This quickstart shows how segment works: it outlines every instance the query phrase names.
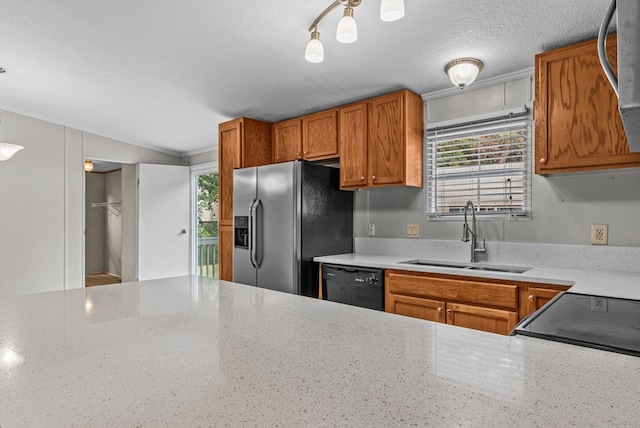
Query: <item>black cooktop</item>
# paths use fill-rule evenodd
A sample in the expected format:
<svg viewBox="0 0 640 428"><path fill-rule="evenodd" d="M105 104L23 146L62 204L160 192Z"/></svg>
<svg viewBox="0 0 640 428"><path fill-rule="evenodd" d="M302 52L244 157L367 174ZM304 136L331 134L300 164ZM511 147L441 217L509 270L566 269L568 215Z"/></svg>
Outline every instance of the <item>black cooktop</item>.
<svg viewBox="0 0 640 428"><path fill-rule="evenodd" d="M634 300L589 295L567 292L559 295L538 311L521 322L513 331L512 335L518 334L552 340L626 354L640 356L640 301Z"/></svg>

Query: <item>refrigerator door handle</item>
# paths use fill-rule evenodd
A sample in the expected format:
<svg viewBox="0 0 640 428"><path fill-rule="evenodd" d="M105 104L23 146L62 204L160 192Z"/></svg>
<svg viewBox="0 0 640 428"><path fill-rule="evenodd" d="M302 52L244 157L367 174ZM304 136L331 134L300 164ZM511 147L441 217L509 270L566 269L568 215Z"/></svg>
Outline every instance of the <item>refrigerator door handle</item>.
<svg viewBox="0 0 640 428"><path fill-rule="evenodd" d="M249 222L248 227L249 239L248 246L250 262L254 268L258 268L255 262L254 250L255 252L255 242L254 244L255 230L254 228L255 224L255 206L258 200L254 199L249 206Z"/></svg>
<svg viewBox="0 0 640 428"><path fill-rule="evenodd" d="M262 201L258 198L252 206L252 232L251 236L252 244L252 250L251 252L252 262L256 268L260 267L262 261L261 258L261 254L259 254L260 241L262 234L261 228L258 226L259 222L259 210L262 206Z"/></svg>

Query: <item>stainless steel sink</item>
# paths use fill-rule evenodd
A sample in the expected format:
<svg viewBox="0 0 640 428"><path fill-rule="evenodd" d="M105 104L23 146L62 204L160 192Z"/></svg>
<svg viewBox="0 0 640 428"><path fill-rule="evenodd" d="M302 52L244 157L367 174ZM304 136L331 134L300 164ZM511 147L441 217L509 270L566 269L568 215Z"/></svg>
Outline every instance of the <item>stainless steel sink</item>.
<svg viewBox="0 0 640 428"><path fill-rule="evenodd" d="M401 262L399 263L405 264L409 264L429 266L443 267L458 268L467 268L469 265L469 263L462 262L446 261L435 261L419 259L411 260Z"/></svg>
<svg viewBox="0 0 640 428"><path fill-rule="evenodd" d="M465 269L476 270L493 271L497 272L518 273L524 273L532 268L526 267L504 266L495 266L477 265L473 265L468 267Z"/></svg>
<svg viewBox="0 0 640 428"><path fill-rule="evenodd" d="M409 264L426 266L443 267L461 269L488 271L511 273L524 273L532 268L527 267L481 264L462 262L433 260L415 259L413 260L403 261L402 264Z"/></svg>

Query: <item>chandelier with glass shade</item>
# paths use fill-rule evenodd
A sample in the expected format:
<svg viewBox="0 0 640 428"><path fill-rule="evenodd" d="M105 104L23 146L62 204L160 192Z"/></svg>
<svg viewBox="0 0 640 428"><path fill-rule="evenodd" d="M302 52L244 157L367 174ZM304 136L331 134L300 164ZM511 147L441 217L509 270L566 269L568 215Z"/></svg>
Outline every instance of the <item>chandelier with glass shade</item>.
<svg viewBox="0 0 640 428"><path fill-rule="evenodd" d="M360 5L363 0L336 0L325 9L313 22L309 28L310 38L305 51L305 59L310 62L315 63L323 62L324 56L324 48L318 30L318 25L323 18L334 9L340 6L344 7L343 15L338 23L336 31L336 39L342 43L352 43L356 41L358 36L357 24L354 15L354 8ZM405 13L404 4L403 0L381 0L380 5L380 18L384 21L395 21L401 19Z"/></svg>

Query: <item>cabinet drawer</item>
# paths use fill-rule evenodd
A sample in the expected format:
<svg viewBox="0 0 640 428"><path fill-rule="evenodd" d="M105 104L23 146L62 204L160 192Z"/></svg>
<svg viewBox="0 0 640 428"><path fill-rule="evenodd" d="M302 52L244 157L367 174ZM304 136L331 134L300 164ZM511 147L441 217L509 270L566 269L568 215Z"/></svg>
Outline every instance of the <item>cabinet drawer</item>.
<svg viewBox="0 0 640 428"><path fill-rule="evenodd" d="M446 303L441 301L414 297L394 294L387 294L385 300L385 311L390 313L428 320L428 321L445 322L445 307Z"/></svg>
<svg viewBox="0 0 640 428"><path fill-rule="evenodd" d="M406 271L399 271L387 270L386 284L389 293L420 297L425 297L448 301L464 302L489 306L506 308L516 310L518 306L518 285L486 282L475 278L443 278L430 276L426 274L407 273Z"/></svg>

